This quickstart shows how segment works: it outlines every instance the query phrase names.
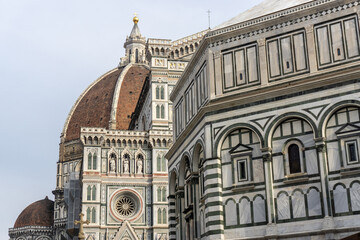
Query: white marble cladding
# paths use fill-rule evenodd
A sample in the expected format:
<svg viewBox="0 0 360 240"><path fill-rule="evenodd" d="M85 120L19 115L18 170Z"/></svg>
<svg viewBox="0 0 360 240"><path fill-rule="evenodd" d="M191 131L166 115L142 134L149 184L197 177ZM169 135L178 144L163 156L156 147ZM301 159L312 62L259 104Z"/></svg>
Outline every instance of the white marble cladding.
<svg viewBox="0 0 360 240"><path fill-rule="evenodd" d="M321 5L322 5L335 0L319 0L315 1L312 1L309 3L304 4L273 13L265 15L255 18L252 17L252 19L247 21L246 20L242 22L228 26L221 27L220 29L216 29L206 34L205 38L211 37L240 29L268 21L291 14L302 11L305 11L310 8Z"/></svg>
<svg viewBox="0 0 360 240"><path fill-rule="evenodd" d="M108 130L104 128L81 128L81 133L84 134L106 134L110 135L129 136L139 136L144 137L148 136L148 132L144 132L129 130Z"/></svg>
<svg viewBox="0 0 360 240"><path fill-rule="evenodd" d="M190 43L196 40L202 39L209 30L208 29L201 32L188 36L172 42L172 46L176 47L180 45Z"/></svg>

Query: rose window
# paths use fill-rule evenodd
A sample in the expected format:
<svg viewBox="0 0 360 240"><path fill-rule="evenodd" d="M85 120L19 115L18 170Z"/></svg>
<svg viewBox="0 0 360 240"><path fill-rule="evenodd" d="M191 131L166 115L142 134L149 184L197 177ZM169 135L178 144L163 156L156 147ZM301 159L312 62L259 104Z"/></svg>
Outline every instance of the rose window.
<svg viewBox="0 0 360 240"><path fill-rule="evenodd" d="M136 205L133 199L127 196L122 196L116 201L115 206L116 210L121 216L128 217L134 214L136 209Z"/></svg>

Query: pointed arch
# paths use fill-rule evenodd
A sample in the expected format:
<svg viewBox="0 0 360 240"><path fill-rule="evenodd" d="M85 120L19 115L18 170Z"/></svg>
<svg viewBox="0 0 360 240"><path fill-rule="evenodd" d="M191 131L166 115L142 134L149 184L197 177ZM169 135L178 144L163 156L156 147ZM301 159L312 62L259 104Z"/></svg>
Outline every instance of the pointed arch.
<svg viewBox="0 0 360 240"><path fill-rule="evenodd" d="M161 119L164 119L165 117L165 109L164 105L161 105L161 110L160 108L161 112Z"/></svg>
<svg viewBox="0 0 360 240"><path fill-rule="evenodd" d="M89 207L88 206L86 213L86 220L90 222L91 218L91 211Z"/></svg>
<svg viewBox="0 0 360 240"><path fill-rule="evenodd" d="M167 172L166 169L166 160L164 155L162 155L161 158L161 171L163 172Z"/></svg>
<svg viewBox="0 0 360 240"><path fill-rule="evenodd" d="M91 170L92 168L92 155L90 152L88 155L88 160L87 158L88 164L88 170Z"/></svg>
<svg viewBox="0 0 360 240"><path fill-rule="evenodd" d="M158 208L157 215L158 224L162 224L162 213L161 208Z"/></svg>
<svg viewBox="0 0 360 240"><path fill-rule="evenodd" d="M166 187L163 187L162 192L162 202L166 202L166 196L167 198L166 193Z"/></svg>
<svg viewBox="0 0 360 240"><path fill-rule="evenodd" d="M92 200L96 200L96 187L95 184L92 188Z"/></svg>
<svg viewBox="0 0 360 240"><path fill-rule="evenodd" d="M87 200L91 200L91 187L92 186L88 185L87 190Z"/></svg>
<svg viewBox="0 0 360 240"><path fill-rule="evenodd" d="M159 173L162 169L161 166L161 162L162 158L160 153L158 153L157 158L157 170Z"/></svg>
<svg viewBox="0 0 360 240"><path fill-rule="evenodd" d="M160 88L160 99L165 99L165 94L164 91L165 93L164 88L162 85Z"/></svg>
<svg viewBox="0 0 360 240"><path fill-rule="evenodd" d="M155 95L156 99L160 99L160 87L158 86L156 86L156 92L155 90L156 93L156 97Z"/></svg>
<svg viewBox="0 0 360 240"><path fill-rule="evenodd" d="M165 224L166 224L167 220L167 213L165 208L163 208L162 213L162 223Z"/></svg>
<svg viewBox="0 0 360 240"><path fill-rule="evenodd" d="M97 156L96 151L93 155L93 159L92 166L95 171L97 168Z"/></svg>
<svg viewBox="0 0 360 240"><path fill-rule="evenodd" d="M157 190L157 201L160 202L161 200L161 187L158 187Z"/></svg>
<svg viewBox="0 0 360 240"><path fill-rule="evenodd" d="M156 105L156 118L160 118L160 106L158 105Z"/></svg>
<svg viewBox="0 0 360 240"><path fill-rule="evenodd" d="M91 216L91 221L92 223L96 223L96 211L95 206L93 209L92 207Z"/></svg>

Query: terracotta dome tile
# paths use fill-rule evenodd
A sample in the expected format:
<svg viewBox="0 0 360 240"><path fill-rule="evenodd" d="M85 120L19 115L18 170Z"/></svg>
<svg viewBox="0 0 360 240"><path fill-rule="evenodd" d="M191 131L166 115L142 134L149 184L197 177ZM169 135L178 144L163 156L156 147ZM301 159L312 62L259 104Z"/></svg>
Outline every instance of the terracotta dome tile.
<svg viewBox="0 0 360 240"><path fill-rule="evenodd" d="M45 199L37 201L31 204L22 211L18 217L14 225L14 228L26 227L27 226L46 226L48 227L53 226L54 221L53 216L54 206L54 202L46 197Z"/></svg>

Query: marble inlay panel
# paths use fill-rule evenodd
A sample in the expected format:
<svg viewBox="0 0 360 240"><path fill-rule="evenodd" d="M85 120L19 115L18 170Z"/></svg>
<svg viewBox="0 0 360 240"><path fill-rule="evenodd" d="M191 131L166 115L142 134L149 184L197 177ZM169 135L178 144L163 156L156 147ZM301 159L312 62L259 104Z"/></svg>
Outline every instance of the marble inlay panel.
<svg viewBox="0 0 360 240"><path fill-rule="evenodd" d="M320 198L320 194L317 190L313 189L311 189L307 195L308 212L309 216L317 216L322 214Z"/></svg>
<svg viewBox="0 0 360 240"><path fill-rule="evenodd" d="M254 221L255 223L262 222L266 221L266 213L265 204L265 200L259 196L253 201Z"/></svg>
<svg viewBox="0 0 360 240"><path fill-rule="evenodd" d="M245 198L243 198L240 203L240 224L244 224L251 223L251 217L250 206L250 202Z"/></svg>
<svg viewBox="0 0 360 240"><path fill-rule="evenodd" d="M351 202L352 211L359 211L360 209L360 184L358 183L354 183L351 188L350 190Z"/></svg>
<svg viewBox="0 0 360 240"><path fill-rule="evenodd" d="M288 196L284 193L282 193L277 199L277 209L278 219L281 220L290 219L290 209L289 200Z"/></svg>
<svg viewBox="0 0 360 240"><path fill-rule="evenodd" d="M335 212L336 213L344 213L349 211L348 200L346 188L340 185L338 185L333 191L334 198Z"/></svg>
<svg viewBox="0 0 360 240"><path fill-rule="evenodd" d="M305 207L304 195L299 191L297 191L292 195L291 200L292 198L292 204L293 216L294 218L298 218L305 217L306 216Z"/></svg>
<svg viewBox="0 0 360 240"><path fill-rule="evenodd" d="M236 205L235 201L231 200L229 200L225 206L225 216L226 216L225 220L226 226L230 226L237 225L237 216Z"/></svg>

